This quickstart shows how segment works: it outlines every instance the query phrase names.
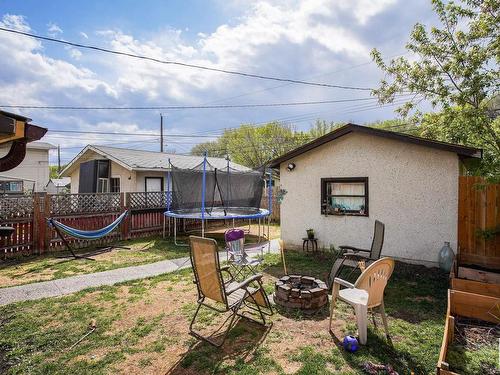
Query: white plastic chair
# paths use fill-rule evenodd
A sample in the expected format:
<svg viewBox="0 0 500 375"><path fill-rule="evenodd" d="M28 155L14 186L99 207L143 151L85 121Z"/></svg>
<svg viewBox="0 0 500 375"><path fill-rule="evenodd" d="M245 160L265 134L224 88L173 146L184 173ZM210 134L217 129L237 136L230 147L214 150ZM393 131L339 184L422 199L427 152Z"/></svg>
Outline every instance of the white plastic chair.
<svg viewBox="0 0 500 375"><path fill-rule="evenodd" d="M366 268L354 284L352 284L340 278L335 278L332 290L332 297L329 330L332 331L331 329L336 301L338 299L349 304L354 308L356 316L360 343L364 345L367 341L367 313L368 309L378 308L381 314L387 338L389 338L387 319L385 312L383 297L385 288L394 268L394 259L386 257L376 261ZM340 289L340 285L346 287L345 289Z"/></svg>

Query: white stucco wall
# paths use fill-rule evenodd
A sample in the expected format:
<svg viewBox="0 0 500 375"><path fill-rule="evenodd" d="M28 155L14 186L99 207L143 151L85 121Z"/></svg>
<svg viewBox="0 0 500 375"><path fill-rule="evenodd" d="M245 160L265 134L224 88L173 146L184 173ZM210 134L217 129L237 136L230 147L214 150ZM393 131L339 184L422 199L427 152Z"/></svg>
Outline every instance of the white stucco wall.
<svg viewBox="0 0 500 375"><path fill-rule="evenodd" d="M35 192L43 192L49 180L50 171L49 168L49 149L37 149L28 147L26 151L26 155L23 161L16 167L8 171L0 173L3 176L0 179L5 180L10 178L15 179L24 180L24 190L31 190L33 187L33 180L34 182L34 188ZM10 145L0 147L0 158L6 155L10 149Z"/></svg>
<svg viewBox="0 0 500 375"><path fill-rule="evenodd" d="M314 228L321 246L337 245L350 245L370 249L375 218L386 224L384 247L381 254L424 263L437 261L437 255L444 241L450 241L452 248L456 250L457 234L459 157L453 153L359 133L352 133L314 149L282 164L280 170L281 187L288 191L281 205L281 225L282 237L287 247L301 247L306 228ZM369 177L369 217L321 215L321 177ZM292 172L286 171L286 165L293 161L297 166Z"/></svg>

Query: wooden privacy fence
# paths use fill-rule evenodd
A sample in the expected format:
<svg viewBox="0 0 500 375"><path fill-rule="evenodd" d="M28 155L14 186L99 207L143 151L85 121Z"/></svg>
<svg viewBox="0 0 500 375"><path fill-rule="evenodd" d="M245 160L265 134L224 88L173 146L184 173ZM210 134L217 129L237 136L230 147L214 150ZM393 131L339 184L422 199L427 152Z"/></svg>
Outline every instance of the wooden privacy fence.
<svg viewBox="0 0 500 375"><path fill-rule="evenodd" d="M469 264L478 265L490 269L500 270L500 184L495 184L487 183L482 177L464 176L459 176L459 183L458 229L458 261L463 264Z"/></svg>
<svg viewBox="0 0 500 375"><path fill-rule="evenodd" d="M165 208L170 197L167 192L132 192L130 193L109 193L63 194L51 195L37 193L29 197L0 197L0 225L12 226L16 229L13 235L4 239L0 239L0 257L6 258L14 254L40 254L64 249L63 244L54 229L47 224L47 218L53 218L71 227L86 230L93 230L105 227L117 218L124 210L128 209L130 213L117 230L99 240L89 241L65 237L76 248L92 245L103 245L121 239L129 239L162 234L163 230ZM178 231L191 230L201 228L200 220L177 220ZM279 219L279 207L276 207L277 213ZM263 204L267 207L267 199ZM169 225L174 225L172 220Z"/></svg>
<svg viewBox="0 0 500 375"><path fill-rule="evenodd" d="M276 198L276 195L278 191L277 187L273 187L272 192L272 202L271 221L279 223L280 221L280 206ZM261 202L261 208L269 209L269 203L268 192L266 188L265 192L262 197Z"/></svg>

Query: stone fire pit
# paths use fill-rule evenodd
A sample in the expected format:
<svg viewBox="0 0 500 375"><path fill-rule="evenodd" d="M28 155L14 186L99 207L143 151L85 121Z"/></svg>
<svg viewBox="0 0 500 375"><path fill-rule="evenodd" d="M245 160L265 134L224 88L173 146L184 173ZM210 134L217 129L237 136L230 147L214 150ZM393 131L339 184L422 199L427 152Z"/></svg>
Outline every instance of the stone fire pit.
<svg viewBox="0 0 500 375"><path fill-rule="evenodd" d="M307 312L312 313L324 306L328 301L328 289L325 283L322 281L313 277L294 275L288 275L281 278L276 282L274 298L275 303L286 308L297 308Z"/></svg>

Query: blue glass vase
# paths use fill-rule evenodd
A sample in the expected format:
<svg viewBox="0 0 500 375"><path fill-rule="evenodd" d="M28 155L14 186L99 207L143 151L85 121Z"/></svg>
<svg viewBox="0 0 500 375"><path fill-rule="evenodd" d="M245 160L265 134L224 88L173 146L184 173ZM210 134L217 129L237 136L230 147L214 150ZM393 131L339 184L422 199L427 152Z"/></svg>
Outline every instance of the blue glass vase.
<svg viewBox="0 0 500 375"><path fill-rule="evenodd" d="M448 272L451 270L455 256L454 252L453 251L450 246L450 242L445 242L444 245L439 252L439 266L443 271Z"/></svg>

